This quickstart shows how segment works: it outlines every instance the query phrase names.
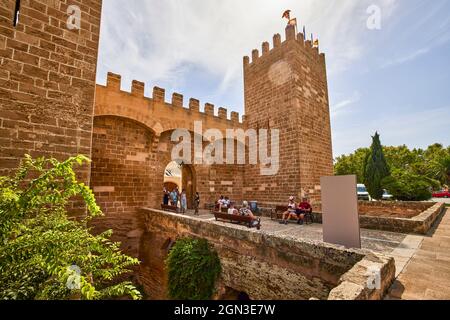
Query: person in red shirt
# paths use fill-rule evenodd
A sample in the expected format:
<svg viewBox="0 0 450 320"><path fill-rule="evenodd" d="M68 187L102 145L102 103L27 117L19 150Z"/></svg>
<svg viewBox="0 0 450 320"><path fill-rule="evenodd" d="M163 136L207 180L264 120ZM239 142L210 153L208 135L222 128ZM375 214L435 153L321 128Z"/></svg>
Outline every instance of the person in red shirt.
<svg viewBox="0 0 450 320"><path fill-rule="evenodd" d="M297 223L299 224L303 224L305 216L306 213L310 213L312 212L312 208L307 198L302 198L302 202L300 202L296 210L296 213L298 218Z"/></svg>

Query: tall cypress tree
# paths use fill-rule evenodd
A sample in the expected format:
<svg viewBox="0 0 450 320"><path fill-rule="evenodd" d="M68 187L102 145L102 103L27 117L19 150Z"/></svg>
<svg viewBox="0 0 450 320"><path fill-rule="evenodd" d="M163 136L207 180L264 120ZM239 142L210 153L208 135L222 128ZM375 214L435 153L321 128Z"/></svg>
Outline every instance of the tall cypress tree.
<svg viewBox="0 0 450 320"><path fill-rule="evenodd" d="M381 182L385 177L390 176L390 171L386 161L384 155L382 147L380 140L380 135L376 132L371 145L370 152L367 156L364 166L364 180L368 191L372 198L379 200L382 199L383 191L382 187Z"/></svg>

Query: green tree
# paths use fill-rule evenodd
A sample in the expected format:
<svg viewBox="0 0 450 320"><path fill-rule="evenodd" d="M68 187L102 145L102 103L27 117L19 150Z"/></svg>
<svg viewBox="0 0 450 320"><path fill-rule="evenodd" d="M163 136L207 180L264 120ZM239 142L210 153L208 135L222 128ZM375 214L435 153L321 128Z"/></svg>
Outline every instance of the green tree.
<svg viewBox="0 0 450 320"><path fill-rule="evenodd" d="M356 149L355 153L348 155L343 155L337 158L336 157L334 169L335 171L335 175L356 175L358 183L364 183L363 165L368 153L369 153L369 148L361 148L357 150Z"/></svg>
<svg viewBox="0 0 450 320"><path fill-rule="evenodd" d="M432 186L439 182L426 177L417 175L413 173L397 169L393 171L392 175L383 179L382 184L384 188L388 189L395 199L403 201L425 201L430 199L432 195L431 192Z"/></svg>
<svg viewBox="0 0 450 320"><path fill-rule="evenodd" d="M373 142L369 153L367 154L363 169L364 175L364 181L366 185L368 191L372 198L379 200L382 198L383 192L382 184L381 183L384 178L390 175L390 171L385 159L378 132L376 132L373 138Z"/></svg>
<svg viewBox="0 0 450 320"><path fill-rule="evenodd" d="M92 218L102 215L91 190L85 185L77 181L73 166L77 164L82 165L90 160L83 156L72 157L62 162L52 159L41 158L36 160L27 155L13 177L0 177L0 299L103 299L128 296L134 299L140 299L141 295L131 282L121 282L116 279L126 274L130 266L137 265L139 261L123 254L119 249L119 243L110 242L111 231L95 236L90 233L87 224ZM87 214L84 220L69 218L66 209L73 197L79 197L86 202Z"/></svg>
<svg viewBox="0 0 450 320"><path fill-rule="evenodd" d="M183 300L207 300L212 298L217 280L221 271L221 264L217 252L211 249L206 239L202 239L183 238L176 241L170 252L166 261L166 266L168 270L168 287L169 295L172 299Z"/></svg>
<svg viewBox="0 0 450 320"><path fill-rule="evenodd" d="M447 185L450 184L450 155L446 155L446 156L440 158L434 159L431 163L431 168L432 176L443 184Z"/></svg>
<svg viewBox="0 0 450 320"><path fill-rule="evenodd" d="M383 147L384 155L389 168L394 168L398 169L407 170L411 169L411 165L421 161L421 156L422 150L416 150L411 151L407 146L404 145L396 147L391 146Z"/></svg>

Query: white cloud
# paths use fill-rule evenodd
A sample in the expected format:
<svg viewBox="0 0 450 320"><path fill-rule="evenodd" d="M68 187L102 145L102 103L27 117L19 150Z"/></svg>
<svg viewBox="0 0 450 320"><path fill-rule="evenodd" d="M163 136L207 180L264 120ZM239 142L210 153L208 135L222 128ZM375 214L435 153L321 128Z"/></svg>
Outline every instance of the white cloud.
<svg viewBox="0 0 450 320"><path fill-rule="evenodd" d="M352 96L330 107L331 111L331 115L333 118L344 112L348 111L350 105L351 106L360 101L361 97L360 93L356 91L357 92L354 92Z"/></svg>
<svg viewBox="0 0 450 320"><path fill-rule="evenodd" d="M275 1L269 0L208 0L163 0L109 0L103 2L103 10L98 80L103 83L107 70L122 74L124 81L128 86L132 79L144 81L150 86L165 83L168 90L176 89L189 82L192 77L189 66L221 79L219 87L215 89L219 94L227 91L230 86L242 82L242 56L251 54L253 48L259 49L263 41L271 41L273 34L279 32L283 37L285 21L281 19L281 13L287 8L292 9L292 14L298 18L300 31L305 23L309 39L311 31L321 40L321 49L327 53L329 74L335 74L345 70L356 60L360 59L364 53L363 39L365 31L366 8L372 1L349 0L345 1L311 0L298 1L294 0ZM391 12L395 6L395 0L380 0L380 4L386 12Z"/></svg>
<svg viewBox="0 0 450 320"><path fill-rule="evenodd" d="M430 51L430 48L421 48L405 56L401 57L391 60L387 60L387 61L383 63L382 68L386 68L395 66L410 62L426 54Z"/></svg>

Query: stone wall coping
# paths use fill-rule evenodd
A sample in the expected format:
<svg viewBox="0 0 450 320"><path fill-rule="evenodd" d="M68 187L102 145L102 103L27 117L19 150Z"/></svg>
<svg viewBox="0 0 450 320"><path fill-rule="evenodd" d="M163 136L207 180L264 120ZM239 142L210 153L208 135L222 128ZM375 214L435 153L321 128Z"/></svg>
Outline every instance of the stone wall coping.
<svg viewBox="0 0 450 320"><path fill-rule="evenodd" d="M428 219L434 214L438 211L442 211L443 208L445 208L445 203L435 203L432 207L419 214L418 216L412 218L411 220L420 221L424 221Z"/></svg>

